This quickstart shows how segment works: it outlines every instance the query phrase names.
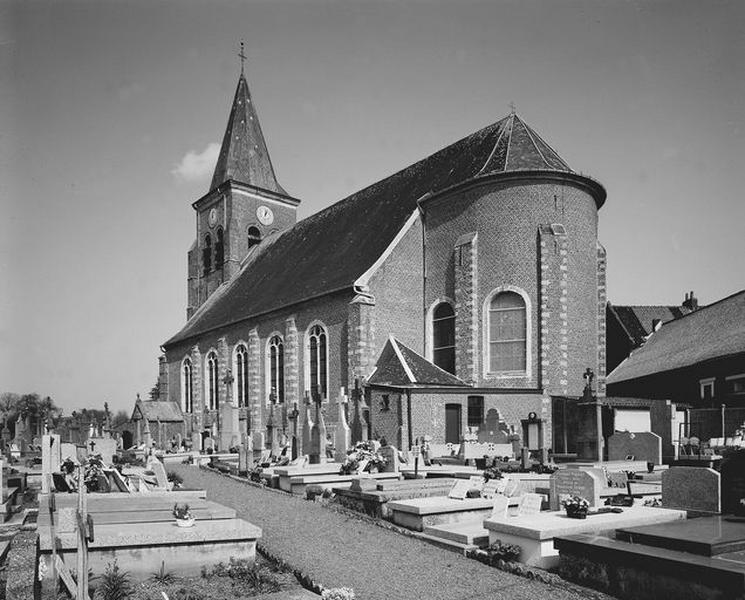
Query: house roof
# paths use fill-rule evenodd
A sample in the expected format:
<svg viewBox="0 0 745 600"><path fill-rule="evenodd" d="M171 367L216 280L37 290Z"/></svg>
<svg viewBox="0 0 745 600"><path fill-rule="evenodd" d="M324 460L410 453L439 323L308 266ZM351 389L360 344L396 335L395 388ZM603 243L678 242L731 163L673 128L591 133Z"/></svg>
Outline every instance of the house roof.
<svg viewBox="0 0 745 600"><path fill-rule="evenodd" d="M159 420L162 422L172 421L183 422L183 414L180 407L177 402L163 401L150 401L139 399L136 402L132 417L132 420L143 418L148 421L155 421Z"/></svg>
<svg viewBox="0 0 745 600"><path fill-rule="evenodd" d="M666 323L656 332L651 335L644 345L637 349L608 376L607 383L612 384L687 367L708 361L745 352L745 289L731 296Z"/></svg>
<svg viewBox="0 0 745 600"><path fill-rule="evenodd" d="M368 379L368 384L386 386L406 388L421 387L470 387L467 383L457 377L435 365L391 336L381 352L374 371Z"/></svg>
<svg viewBox="0 0 745 600"><path fill-rule="evenodd" d="M631 343L635 346L640 346L651 333L653 320L658 320L662 323L679 318L691 312L689 308L682 306L618 306L609 304L610 313L615 314L618 321L628 336Z"/></svg>
<svg viewBox="0 0 745 600"><path fill-rule="evenodd" d="M212 180L210 190L214 189L225 181L232 180L286 195L285 191L277 182L257 114L255 105L252 100L246 79L241 72L236 90L221 148Z"/></svg>
<svg viewBox="0 0 745 600"><path fill-rule="evenodd" d="M598 207L605 201L606 192L601 185L581 175L576 175L549 145L516 115L512 114L299 222L291 228L254 248L238 274L208 299L177 334L164 343L165 348L216 328L336 291L350 290L355 281L373 265L400 232L424 196L473 180L494 175L560 173L589 184Z"/></svg>

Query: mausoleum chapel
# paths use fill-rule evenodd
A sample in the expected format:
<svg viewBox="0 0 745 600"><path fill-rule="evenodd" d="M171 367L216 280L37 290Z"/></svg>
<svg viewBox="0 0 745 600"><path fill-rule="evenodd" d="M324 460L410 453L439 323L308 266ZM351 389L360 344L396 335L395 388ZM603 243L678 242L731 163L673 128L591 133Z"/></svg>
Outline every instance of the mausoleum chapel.
<svg viewBox="0 0 745 600"><path fill-rule="evenodd" d="M318 401L331 439L338 421L339 403L351 398L347 413L360 409L366 437L386 440L402 449L424 434L437 444L457 443L468 436L498 443L518 438L531 449L553 448L566 434L566 424L557 413L560 399L581 397L589 368L594 394L605 396L605 250L598 240L598 214L607 197L603 185L572 168L547 141L515 111L460 140L303 220L296 220L300 199L280 185L244 74L240 74L210 189L192 203L196 218L196 238L188 253L188 322L163 344L159 382L160 401L175 403L184 414L186 440L213 439L219 447L237 443L242 433L251 432L256 449L268 446L267 428L285 428L306 406ZM220 408L232 405L239 410L223 418Z"/></svg>

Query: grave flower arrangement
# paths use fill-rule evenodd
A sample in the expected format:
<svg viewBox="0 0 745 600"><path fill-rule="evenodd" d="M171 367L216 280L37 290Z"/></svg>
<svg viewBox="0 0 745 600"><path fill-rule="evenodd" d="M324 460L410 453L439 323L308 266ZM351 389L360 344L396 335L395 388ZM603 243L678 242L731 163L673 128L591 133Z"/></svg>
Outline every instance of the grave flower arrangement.
<svg viewBox="0 0 745 600"><path fill-rule="evenodd" d="M562 503L566 511L568 518L586 519L589 509L589 502L585 499L578 496L572 496L563 500Z"/></svg>
<svg viewBox="0 0 745 600"><path fill-rule="evenodd" d="M366 470L378 470L387 464L387 460L380 454L375 449L372 443L368 442L359 442L348 454L345 460L341 465L339 475L348 475L356 473L361 463L367 462Z"/></svg>
<svg viewBox="0 0 745 600"><path fill-rule="evenodd" d="M191 512L188 504L184 503L183 504L175 503L173 508L172 513L176 519L177 525L183 527L188 527L194 524L195 519Z"/></svg>

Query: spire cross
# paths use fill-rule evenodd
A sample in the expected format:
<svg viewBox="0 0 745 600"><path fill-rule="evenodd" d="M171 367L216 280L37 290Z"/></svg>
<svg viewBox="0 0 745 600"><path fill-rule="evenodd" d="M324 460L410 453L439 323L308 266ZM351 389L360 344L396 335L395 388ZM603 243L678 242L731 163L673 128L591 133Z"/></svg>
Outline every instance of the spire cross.
<svg viewBox="0 0 745 600"><path fill-rule="evenodd" d="M516 113L516 107L515 103L511 101L509 104L509 107L512 115Z"/></svg>
<svg viewBox="0 0 745 600"><path fill-rule="evenodd" d="M240 51L238 55L241 60L241 73L243 76L244 72L244 61L245 61L247 57L244 52L244 42L240 42Z"/></svg>

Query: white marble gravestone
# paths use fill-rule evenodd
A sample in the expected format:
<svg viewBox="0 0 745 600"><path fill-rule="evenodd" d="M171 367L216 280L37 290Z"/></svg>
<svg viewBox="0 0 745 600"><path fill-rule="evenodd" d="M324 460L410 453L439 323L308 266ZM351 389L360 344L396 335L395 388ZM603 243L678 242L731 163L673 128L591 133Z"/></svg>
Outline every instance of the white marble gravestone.
<svg viewBox="0 0 745 600"><path fill-rule="evenodd" d="M54 434L47 434L42 437L41 443L42 463L42 477L41 481L42 487L42 493L49 493L52 479L51 473L60 472L61 458L61 448L60 435Z"/></svg>

